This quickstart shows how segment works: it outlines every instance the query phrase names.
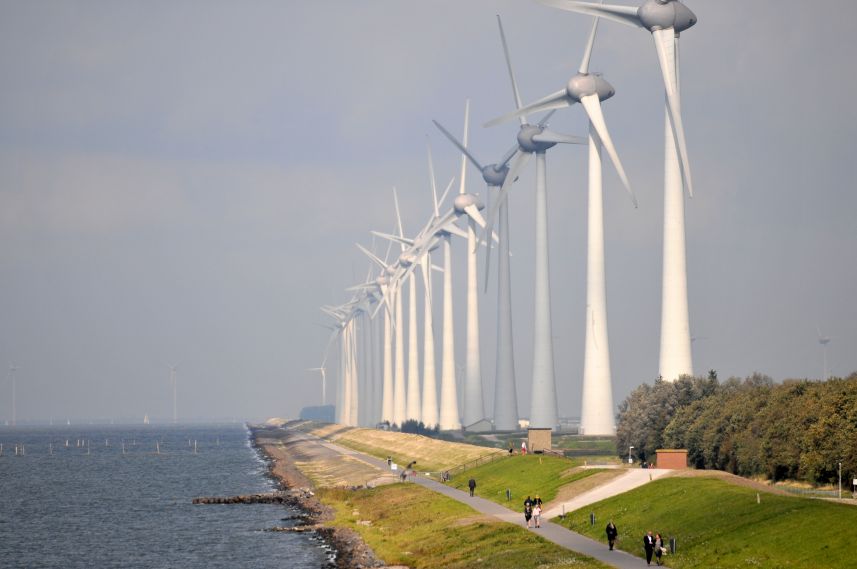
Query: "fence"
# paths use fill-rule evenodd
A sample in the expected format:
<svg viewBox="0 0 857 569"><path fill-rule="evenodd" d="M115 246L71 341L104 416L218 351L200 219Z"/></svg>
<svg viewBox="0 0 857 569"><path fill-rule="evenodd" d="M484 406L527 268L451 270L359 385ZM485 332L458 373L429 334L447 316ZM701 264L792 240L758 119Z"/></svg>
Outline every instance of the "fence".
<svg viewBox="0 0 857 569"><path fill-rule="evenodd" d="M459 474L469 469L486 464L488 464L500 459L506 458L510 455L506 453L490 453L470 461L453 467L444 471L441 475L447 475L447 480L451 480L456 474Z"/></svg>

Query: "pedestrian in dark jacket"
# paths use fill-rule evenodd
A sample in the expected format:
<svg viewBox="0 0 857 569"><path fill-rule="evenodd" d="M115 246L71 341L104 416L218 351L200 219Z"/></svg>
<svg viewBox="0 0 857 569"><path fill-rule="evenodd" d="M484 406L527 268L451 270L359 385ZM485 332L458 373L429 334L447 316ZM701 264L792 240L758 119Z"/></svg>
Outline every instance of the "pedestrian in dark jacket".
<svg viewBox="0 0 857 569"><path fill-rule="evenodd" d="M614 548L615 541L618 535L618 529L611 519L606 526L606 532L609 548L609 550L613 550Z"/></svg>
<svg viewBox="0 0 857 569"><path fill-rule="evenodd" d="M646 535L644 536L643 541L645 552L646 557L647 565L651 564L652 557L654 550L654 539L651 531L648 531Z"/></svg>
<svg viewBox="0 0 857 569"><path fill-rule="evenodd" d="M468 482L469 492L470 490L470 496L473 497L474 495L474 491L476 486L476 482L474 478L471 477Z"/></svg>

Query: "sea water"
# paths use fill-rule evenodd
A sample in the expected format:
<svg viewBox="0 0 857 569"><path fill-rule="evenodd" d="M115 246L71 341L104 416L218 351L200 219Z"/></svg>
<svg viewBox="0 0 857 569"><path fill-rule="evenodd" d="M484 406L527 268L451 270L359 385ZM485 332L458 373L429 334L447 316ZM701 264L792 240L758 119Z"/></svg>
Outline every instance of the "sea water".
<svg viewBox="0 0 857 569"><path fill-rule="evenodd" d="M274 491L277 485L269 478L267 465L250 443L248 430L241 424L209 426L61 427L0 427L0 568L220 568L329 567L331 550L312 533L284 533L265 530L294 525L300 512L286 506L269 504L193 505L194 496L228 496Z"/></svg>

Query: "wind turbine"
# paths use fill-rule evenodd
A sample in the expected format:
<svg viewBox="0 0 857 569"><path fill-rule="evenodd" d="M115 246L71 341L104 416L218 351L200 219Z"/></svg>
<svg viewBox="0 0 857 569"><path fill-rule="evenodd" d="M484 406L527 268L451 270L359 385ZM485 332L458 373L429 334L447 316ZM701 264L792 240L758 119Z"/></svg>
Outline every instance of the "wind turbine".
<svg viewBox="0 0 857 569"><path fill-rule="evenodd" d="M518 418L513 340L511 294L508 213L508 203L500 203L498 210L499 221L498 270L498 290L497 303L498 324L495 375L494 408L493 418L495 430L514 430L518 428ZM516 143L498 162L484 166L474 157L470 150L436 120L434 124L462 153L480 172L487 186L485 195L489 199L492 190L499 190L503 185L509 172L508 163L518 150Z"/></svg>
<svg viewBox="0 0 857 569"><path fill-rule="evenodd" d="M307 371L316 371L320 372L320 376L322 380L322 406L326 405L326 373L325 362L322 362L321 367L311 368L307 368Z"/></svg>
<svg viewBox="0 0 857 569"><path fill-rule="evenodd" d="M546 130L547 115L538 125L530 125L521 113L519 132L517 136L518 146L509 172L506 177L497 200L488 218L488 226L491 227L498 207L507 199L507 194L518 173L534 153L537 159L536 188L535 202L536 218L534 322L534 353L530 426L541 428L554 428L557 423L557 409L553 351L549 277L546 170L546 151L559 143L584 144L585 139L559 134ZM497 15L501 38L517 110L521 111L523 106L512 68L509 52L500 17Z"/></svg>
<svg viewBox="0 0 857 569"><path fill-rule="evenodd" d="M636 208L637 202L607 128L600 103L615 95L615 89L600 75L589 71L591 57L599 19L595 18L577 74L570 79L564 88L493 122L499 122L531 112L558 109L580 102L589 119L588 247L587 252L587 295L585 329L585 348L581 416L581 433L595 435L611 435L615 434L607 318L604 237L602 168L601 149L603 144Z"/></svg>
<svg viewBox="0 0 857 569"><path fill-rule="evenodd" d="M827 362L827 358L828 344L831 342L832 338L827 336L822 335L820 328L817 325L818 339L818 344L822 347L823 363L823 370L822 381L826 381L828 379Z"/></svg>
<svg viewBox="0 0 857 569"><path fill-rule="evenodd" d="M174 366L169 363L164 362L170 371L170 379L173 389L173 424L177 424L177 370L180 366L181 362Z"/></svg>
<svg viewBox="0 0 857 569"><path fill-rule="evenodd" d="M669 381L693 373L687 292L686 247L683 183L689 196L694 196L681 110L678 37L680 33L696 24L697 19L694 13L678 0L647 0L639 7L597 4L572 0L537 0L542 4L569 11L600 17L645 30L652 34L665 86L665 157L662 313L659 375Z"/></svg>

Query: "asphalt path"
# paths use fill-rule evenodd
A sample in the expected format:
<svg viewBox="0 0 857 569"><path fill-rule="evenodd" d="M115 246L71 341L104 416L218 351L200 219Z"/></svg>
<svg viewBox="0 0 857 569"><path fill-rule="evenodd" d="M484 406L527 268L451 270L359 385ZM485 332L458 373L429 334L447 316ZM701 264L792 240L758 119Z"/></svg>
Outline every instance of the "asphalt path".
<svg viewBox="0 0 857 569"><path fill-rule="evenodd" d="M593 558L611 566L623 569L637 569L645 564L645 560L622 551L608 549L606 542L599 542L548 521L542 521L540 529L530 528L529 530L558 545ZM480 513L494 517L502 521L526 528L523 512L517 512L478 496L470 497L468 492L462 491L417 474L408 480L468 505ZM319 444L332 451L358 459L383 471L390 471L386 461L349 449L310 435L305 435L306 439L316 439ZM637 475L625 481L632 488L649 481L649 476ZM612 484L612 495L622 492L623 485ZM548 516L543 514L543 520L547 520ZM639 537L642 550L642 536ZM623 476L616 480L622 480L627 477ZM649 474L646 470L639 471Z"/></svg>

